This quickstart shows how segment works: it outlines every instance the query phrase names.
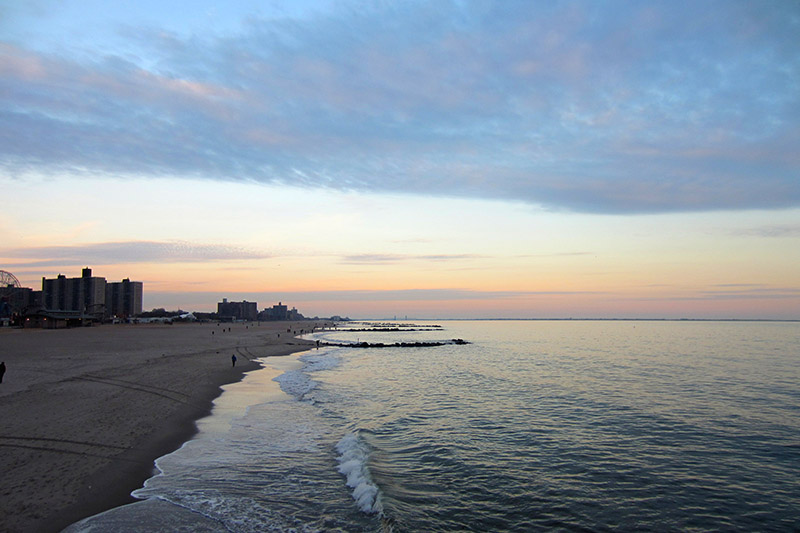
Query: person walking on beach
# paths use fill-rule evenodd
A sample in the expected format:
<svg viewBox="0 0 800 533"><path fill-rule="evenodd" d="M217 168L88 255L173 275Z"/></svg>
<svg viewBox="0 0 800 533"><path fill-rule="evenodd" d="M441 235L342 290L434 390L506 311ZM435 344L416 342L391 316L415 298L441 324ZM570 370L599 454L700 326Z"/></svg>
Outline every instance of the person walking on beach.
<svg viewBox="0 0 800 533"><path fill-rule="evenodd" d="M236 355L234 354L233 353L231 357L232 363L232 367L236 367L235 366L237 359Z"/></svg>
<svg viewBox="0 0 800 533"><path fill-rule="evenodd" d="M0 362L0 383L2 383L3 377L6 371L6 366L4 362Z"/></svg>

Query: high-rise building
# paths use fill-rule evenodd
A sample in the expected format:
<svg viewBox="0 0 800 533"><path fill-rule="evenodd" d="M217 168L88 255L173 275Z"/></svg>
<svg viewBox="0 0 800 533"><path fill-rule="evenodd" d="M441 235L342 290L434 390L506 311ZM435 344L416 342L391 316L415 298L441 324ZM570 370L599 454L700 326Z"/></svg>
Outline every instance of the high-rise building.
<svg viewBox="0 0 800 533"><path fill-rule="evenodd" d="M259 320L270 321L303 320L304 319L303 315L298 312L296 308L290 309L280 301L278 304L273 306L270 308L266 308L258 314Z"/></svg>
<svg viewBox="0 0 800 533"><path fill-rule="evenodd" d="M102 277L93 277L91 269L87 267L83 269L81 278L67 278L63 275L59 274L57 278L51 279L42 278L42 305L46 310L79 311L94 314L104 312L106 287L106 279Z"/></svg>
<svg viewBox="0 0 800 533"><path fill-rule="evenodd" d="M106 316L111 317L124 318L128 318L142 314L143 282L130 281L127 277L120 282L111 282L107 283L105 296Z"/></svg>
<svg viewBox="0 0 800 533"><path fill-rule="evenodd" d="M246 301L238 302L229 302L225 297L223 301L218 303L218 308L217 313L220 318L232 318L236 320L246 320L255 321L258 315L256 302L250 302Z"/></svg>

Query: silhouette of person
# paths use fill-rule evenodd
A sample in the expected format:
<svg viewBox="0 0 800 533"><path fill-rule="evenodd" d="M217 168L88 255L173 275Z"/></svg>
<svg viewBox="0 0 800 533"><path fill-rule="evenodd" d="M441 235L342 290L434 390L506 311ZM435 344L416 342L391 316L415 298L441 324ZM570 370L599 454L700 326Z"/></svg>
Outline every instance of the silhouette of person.
<svg viewBox="0 0 800 533"><path fill-rule="evenodd" d="M234 354L232 354L231 358L232 362L232 366L235 367L235 366L237 359L236 355Z"/></svg>
<svg viewBox="0 0 800 533"><path fill-rule="evenodd" d="M4 362L0 362L0 383L2 383L3 377L6 371L6 366Z"/></svg>

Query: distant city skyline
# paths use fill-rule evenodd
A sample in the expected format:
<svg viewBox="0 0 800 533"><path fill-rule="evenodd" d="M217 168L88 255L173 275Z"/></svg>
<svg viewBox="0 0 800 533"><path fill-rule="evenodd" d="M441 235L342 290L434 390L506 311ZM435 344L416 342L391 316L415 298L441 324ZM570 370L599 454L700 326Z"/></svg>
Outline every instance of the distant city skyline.
<svg viewBox="0 0 800 533"><path fill-rule="evenodd" d="M347 2L142 2L119 4L89 0L38 0L0 5L0 183L8 200L0 213L0 266L34 289L42 277L71 272L89 263L109 279L135 278L145 284L143 307L212 311L221 299L291 302L309 316L453 318L800 318L800 5L795 2L712 1L694 4L663 1L480 2L475 1Z"/></svg>

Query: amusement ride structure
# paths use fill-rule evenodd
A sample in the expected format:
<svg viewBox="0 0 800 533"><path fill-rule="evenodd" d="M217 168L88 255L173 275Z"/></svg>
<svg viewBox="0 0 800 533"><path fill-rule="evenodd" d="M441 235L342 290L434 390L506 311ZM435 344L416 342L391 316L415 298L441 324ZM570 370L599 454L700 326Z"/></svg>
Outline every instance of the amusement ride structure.
<svg viewBox="0 0 800 533"><path fill-rule="evenodd" d="M0 270L0 300L10 296L13 291L21 287L19 280L11 273L4 270Z"/></svg>

